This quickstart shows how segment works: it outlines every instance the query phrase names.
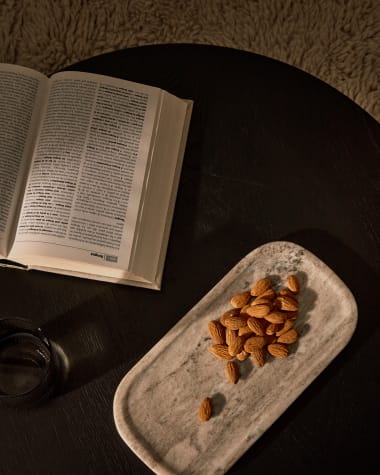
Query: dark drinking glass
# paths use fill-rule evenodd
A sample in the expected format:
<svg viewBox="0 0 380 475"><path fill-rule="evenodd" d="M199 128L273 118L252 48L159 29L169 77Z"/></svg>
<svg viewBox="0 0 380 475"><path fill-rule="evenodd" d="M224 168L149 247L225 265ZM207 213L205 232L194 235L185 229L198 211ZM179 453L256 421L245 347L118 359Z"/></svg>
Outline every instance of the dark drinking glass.
<svg viewBox="0 0 380 475"><path fill-rule="evenodd" d="M18 318L0 318L0 402L15 405L30 405L40 402L52 393L57 370L57 359L51 344L40 328L36 328L29 320Z"/></svg>

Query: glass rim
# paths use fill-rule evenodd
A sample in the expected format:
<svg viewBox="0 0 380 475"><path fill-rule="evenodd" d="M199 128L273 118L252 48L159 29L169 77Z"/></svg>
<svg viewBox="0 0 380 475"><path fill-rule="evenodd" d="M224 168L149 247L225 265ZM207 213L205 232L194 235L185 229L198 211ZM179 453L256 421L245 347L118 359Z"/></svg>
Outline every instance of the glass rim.
<svg viewBox="0 0 380 475"><path fill-rule="evenodd" d="M38 339L46 348L49 353L49 360L46 365L41 378L37 385L31 388L30 390L16 394L11 394L0 392L0 401L14 401L26 399L41 390L50 377L52 369L52 347L50 342L42 330L39 325L33 323L30 319L23 317L4 317L0 316L0 339L2 336L2 332L23 331L29 333ZM9 335L3 335L4 336L10 336Z"/></svg>

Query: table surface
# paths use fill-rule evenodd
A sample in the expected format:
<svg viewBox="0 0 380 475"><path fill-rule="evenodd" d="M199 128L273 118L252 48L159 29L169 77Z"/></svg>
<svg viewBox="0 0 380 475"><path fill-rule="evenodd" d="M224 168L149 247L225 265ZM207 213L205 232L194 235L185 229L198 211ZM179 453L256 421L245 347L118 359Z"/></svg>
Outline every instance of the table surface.
<svg viewBox="0 0 380 475"><path fill-rule="evenodd" d="M115 428L112 411L114 392L125 373L243 257L261 244L277 240L290 240L307 248L331 267L353 292L359 308L358 326L351 341L338 356L228 472L232 474L305 474L330 473L347 464L363 470L377 465L376 435L378 428L380 320L377 299L380 284L380 125L365 112L335 89L299 70L271 59L241 51L204 45L162 45L142 47L110 53L84 61L69 68L115 76L161 87L179 96L194 99L194 108L176 205L161 292L36 272L1 269L2 316L26 315L42 326L50 337L63 347L70 365L68 378L60 393L40 407L27 410L0 408L0 475L39 474L117 474L139 475L152 473L122 441Z"/></svg>

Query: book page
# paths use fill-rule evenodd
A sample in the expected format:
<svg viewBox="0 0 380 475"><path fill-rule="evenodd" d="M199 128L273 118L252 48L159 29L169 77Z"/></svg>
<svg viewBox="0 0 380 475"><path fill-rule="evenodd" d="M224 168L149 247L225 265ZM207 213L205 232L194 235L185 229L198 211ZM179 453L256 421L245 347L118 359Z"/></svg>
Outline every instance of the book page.
<svg viewBox="0 0 380 475"><path fill-rule="evenodd" d="M93 74L73 72L55 74L51 79L47 102L29 176L12 255L18 258L25 256L49 256L77 261L126 269L128 266L150 150L150 141L155 125L156 110L161 96L161 90L129 82Z"/></svg>
<svg viewBox="0 0 380 475"><path fill-rule="evenodd" d="M7 257L12 237L15 227L15 221L20 205L27 173L32 155L32 150L35 134L39 124L39 117L48 78L40 73L20 66L7 64L0 64L0 141L1 145L0 152L0 253L2 257Z"/></svg>
<svg viewBox="0 0 380 475"><path fill-rule="evenodd" d="M164 261L166 253L182 165L193 105L193 101L180 99L164 91L155 141L154 159L150 171L149 188L144 198L143 209L131 265L131 270L137 275L143 275L159 287L161 282Z"/></svg>

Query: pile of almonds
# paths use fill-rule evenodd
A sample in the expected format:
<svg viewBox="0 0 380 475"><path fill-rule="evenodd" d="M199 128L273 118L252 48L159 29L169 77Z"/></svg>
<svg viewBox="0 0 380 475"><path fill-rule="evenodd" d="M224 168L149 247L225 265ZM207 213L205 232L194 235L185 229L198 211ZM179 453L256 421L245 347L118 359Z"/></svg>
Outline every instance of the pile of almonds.
<svg viewBox="0 0 380 475"><path fill-rule="evenodd" d="M226 361L226 375L233 384L237 383L240 377L239 363L250 357L256 367L261 367L265 364L268 353L275 358L286 358L290 351L289 345L297 341L299 334L294 324L298 316L298 302L297 295L300 289L299 281L295 275L289 275L286 279L286 286L277 292L273 288L270 280L267 276L255 282L250 289L237 294L232 297L230 303L232 307L218 319L208 322L208 331L214 343L208 348L212 354L219 359ZM212 413L211 400L207 397L199 407L198 418L203 421L210 419Z"/></svg>

